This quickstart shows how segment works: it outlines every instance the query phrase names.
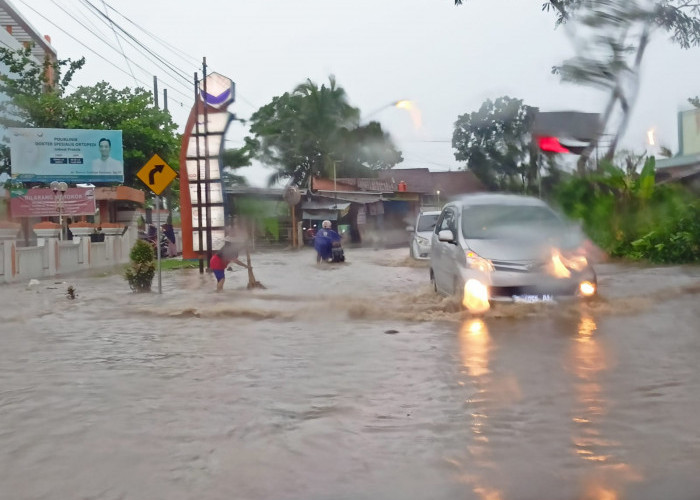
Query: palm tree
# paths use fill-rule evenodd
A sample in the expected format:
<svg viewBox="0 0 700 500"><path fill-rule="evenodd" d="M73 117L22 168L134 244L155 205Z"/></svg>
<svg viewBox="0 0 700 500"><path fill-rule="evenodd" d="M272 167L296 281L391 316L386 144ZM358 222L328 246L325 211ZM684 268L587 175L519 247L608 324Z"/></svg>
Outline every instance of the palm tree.
<svg viewBox="0 0 700 500"><path fill-rule="evenodd" d="M273 98L272 102L259 109L250 119L253 138L248 141L256 158L269 165L275 166L277 170L268 180L270 186L284 179L289 185L308 186L311 178L316 175L332 176L335 167L338 175L370 172L374 169L389 168L402 160L400 153L396 151L389 136L383 132L377 121L365 126L359 126L360 111L349 104L345 90L338 86L334 77L330 75L328 84L318 85L309 79L295 88L292 92Z"/></svg>

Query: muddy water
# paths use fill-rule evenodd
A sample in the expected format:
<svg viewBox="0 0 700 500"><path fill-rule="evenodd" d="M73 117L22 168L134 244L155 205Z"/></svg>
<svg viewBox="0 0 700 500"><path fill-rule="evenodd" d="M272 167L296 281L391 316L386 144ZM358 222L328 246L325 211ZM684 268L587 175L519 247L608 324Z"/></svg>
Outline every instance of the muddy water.
<svg viewBox="0 0 700 500"><path fill-rule="evenodd" d="M106 275L0 286L0 498L5 499L417 499L693 499L700 493L700 370L700 268L652 268L606 264L599 267L601 299L590 304L503 305L477 320L460 311L454 301L431 294L425 264L406 259L406 250L350 250L346 265L316 267L312 252L254 254L255 276L267 289L246 291L247 275L242 267L228 275L224 293L215 294L213 279L194 270L163 273L163 294L132 295L120 275ZM68 285L76 288L74 301L65 296Z"/></svg>

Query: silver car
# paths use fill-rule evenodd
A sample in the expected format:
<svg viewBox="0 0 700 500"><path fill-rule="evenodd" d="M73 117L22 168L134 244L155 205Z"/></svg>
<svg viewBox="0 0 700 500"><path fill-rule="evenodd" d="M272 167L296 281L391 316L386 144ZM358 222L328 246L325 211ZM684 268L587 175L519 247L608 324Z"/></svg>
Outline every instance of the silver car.
<svg viewBox="0 0 700 500"><path fill-rule="evenodd" d="M575 296L588 297L596 294L596 275L583 250L585 238L579 228L569 224L543 201L532 197L503 194L472 194L447 203L443 208L432 235L430 258L430 277L435 291L444 294L456 294L461 298L465 307L473 311L486 310L492 300L531 301L550 301L559 296Z"/></svg>
<svg viewBox="0 0 700 500"><path fill-rule="evenodd" d="M415 259L424 260L429 259L430 255L431 238L435 227L436 222L440 214L440 210L426 210L419 213L416 219L415 226L408 226L407 230L411 231L410 242L409 240L410 256Z"/></svg>

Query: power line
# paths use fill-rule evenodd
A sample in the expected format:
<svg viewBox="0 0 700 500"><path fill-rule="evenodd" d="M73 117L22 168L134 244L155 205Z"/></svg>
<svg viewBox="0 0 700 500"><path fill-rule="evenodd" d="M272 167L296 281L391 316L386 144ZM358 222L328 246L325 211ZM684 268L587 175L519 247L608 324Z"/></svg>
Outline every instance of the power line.
<svg viewBox="0 0 700 500"><path fill-rule="evenodd" d="M26 6L42 18L72 39L115 68L128 76L132 76L123 69L84 43L57 24L28 4L23 0L19 1ZM149 84L137 79L137 81L147 88ZM190 97L183 93L174 89L173 90L181 95L188 97ZM175 102L183 106L182 102L172 99ZM138 65L136 65L145 71L145 69Z"/></svg>
<svg viewBox="0 0 700 500"><path fill-rule="evenodd" d="M148 30L144 28L111 6L104 0L102 0L106 6L125 20L140 30L149 37L158 42L164 47L169 50L175 55L179 57L184 61L196 65L201 64L199 60L168 43L164 40L154 35Z"/></svg>
<svg viewBox="0 0 700 500"><path fill-rule="evenodd" d="M147 47L135 37L122 28L119 24L115 23L111 18L102 12L95 6L87 0L81 0L81 2L89 7L101 22L105 24L114 31L115 27L126 36L124 40L137 50L144 57L151 60L151 62L162 65L164 69L170 72L175 78L174 82L187 91L191 90L188 84L189 82L189 77L184 77L186 72L176 67L171 63L167 61ZM101 41L109 46L114 50L118 52L114 47L102 40ZM188 94L180 94L184 96Z"/></svg>
<svg viewBox="0 0 700 500"><path fill-rule="evenodd" d="M86 5L93 10L95 14L104 18L104 22L108 23L115 27L127 37L132 40L148 53L150 54L159 61L175 75L176 75L184 81L189 83L190 79L189 75L169 62L164 59L142 43L106 14L101 11L89 0L81 0L84 5Z"/></svg>
<svg viewBox="0 0 700 500"><path fill-rule="evenodd" d="M167 42L161 38L154 35L148 30L144 28L116 9L104 0L102 0L104 4L115 13L151 38L159 43L183 61L198 65L202 62L189 54ZM242 94L237 89L237 98L254 109L260 108L250 101ZM211 71L216 71L216 67L210 66Z"/></svg>
<svg viewBox="0 0 700 500"><path fill-rule="evenodd" d="M124 58L128 68L135 81L136 79L130 64L129 59L126 55L122 46L120 38L117 33L113 25L111 25L112 31L116 40L120 50ZM106 11L106 4L104 0L102 0L103 5ZM55 4L55 0L54 1Z"/></svg>

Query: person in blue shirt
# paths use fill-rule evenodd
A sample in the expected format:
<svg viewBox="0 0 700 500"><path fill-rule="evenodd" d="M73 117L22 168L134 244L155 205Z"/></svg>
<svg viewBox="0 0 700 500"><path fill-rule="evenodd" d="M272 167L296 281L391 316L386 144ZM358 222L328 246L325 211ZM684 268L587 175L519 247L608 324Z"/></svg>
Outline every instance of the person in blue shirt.
<svg viewBox="0 0 700 500"><path fill-rule="evenodd" d="M317 231L314 240L314 246L317 253L317 262L325 261L332 262L332 250L334 243L339 243L342 237L335 231L331 229L332 225L329 220L324 220L321 229Z"/></svg>

